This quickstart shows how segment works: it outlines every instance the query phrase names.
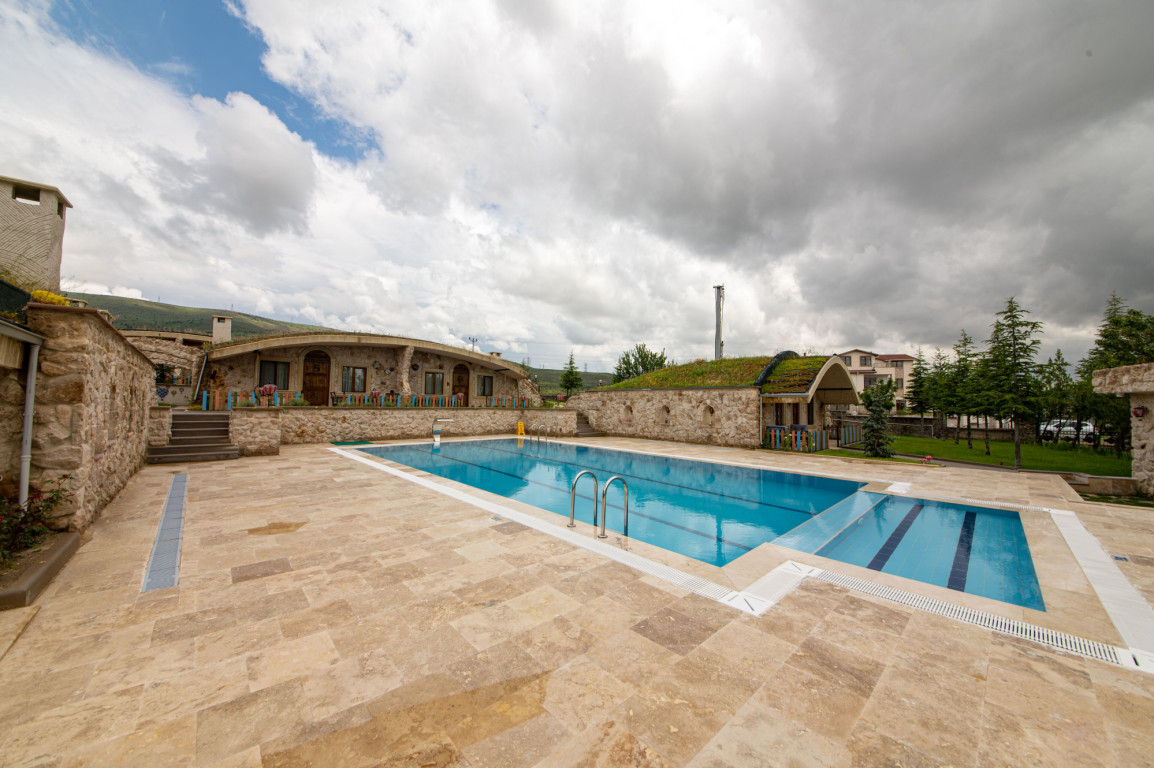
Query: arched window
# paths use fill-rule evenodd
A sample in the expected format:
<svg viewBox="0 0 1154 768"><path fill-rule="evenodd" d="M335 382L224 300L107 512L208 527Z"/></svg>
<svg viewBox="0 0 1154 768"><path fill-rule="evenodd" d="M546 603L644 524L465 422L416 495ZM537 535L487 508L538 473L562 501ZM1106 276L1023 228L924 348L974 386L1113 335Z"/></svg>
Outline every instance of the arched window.
<svg viewBox="0 0 1154 768"><path fill-rule="evenodd" d="M631 424L633 419L633 409L631 405L627 404L624 407L624 412L623 414L625 423Z"/></svg>

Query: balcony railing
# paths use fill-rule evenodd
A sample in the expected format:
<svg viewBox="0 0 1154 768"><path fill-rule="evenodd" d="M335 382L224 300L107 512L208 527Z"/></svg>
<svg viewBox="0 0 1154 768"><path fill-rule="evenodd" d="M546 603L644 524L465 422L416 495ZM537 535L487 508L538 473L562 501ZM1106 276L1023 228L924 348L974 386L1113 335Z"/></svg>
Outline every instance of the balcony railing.
<svg viewBox="0 0 1154 768"><path fill-rule="evenodd" d="M475 396L467 398L453 395L405 395L378 393L341 393L331 392L326 407L393 408L443 408L447 409L466 407L503 408L528 408L528 399L523 397L481 397ZM241 407L280 407L291 401L303 399L303 393L296 391L277 391L270 394L262 394L258 391L204 390L201 399L201 409L208 411L226 411Z"/></svg>

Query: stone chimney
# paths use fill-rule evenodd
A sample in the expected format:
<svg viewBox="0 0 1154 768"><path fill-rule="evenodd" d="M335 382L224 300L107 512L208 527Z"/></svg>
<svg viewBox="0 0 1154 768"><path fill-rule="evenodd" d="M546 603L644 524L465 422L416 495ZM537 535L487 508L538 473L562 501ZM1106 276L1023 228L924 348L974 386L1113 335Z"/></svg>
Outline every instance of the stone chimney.
<svg viewBox="0 0 1154 768"><path fill-rule="evenodd" d="M213 344L225 343L231 341L231 324L232 318L225 316L213 316L212 321L212 338Z"/></svg>

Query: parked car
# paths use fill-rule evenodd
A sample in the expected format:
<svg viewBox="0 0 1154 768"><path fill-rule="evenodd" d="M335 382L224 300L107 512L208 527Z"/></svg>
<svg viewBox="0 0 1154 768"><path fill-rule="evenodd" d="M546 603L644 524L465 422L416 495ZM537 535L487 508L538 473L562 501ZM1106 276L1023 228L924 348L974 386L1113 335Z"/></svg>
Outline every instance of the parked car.
<svg viewBox="0 0 1154 768"><path fill-rule="evenodd" d="M1073 440L1078 433L1078 424L1076 420L1052 420L1042 425L1040 432L1043 440L1054 440L1056 436L1062 439ZM1093 422L1082 422L1080 429L1081 434L1080 443L1091 443L1095 440L1096 430Z"/></svg>

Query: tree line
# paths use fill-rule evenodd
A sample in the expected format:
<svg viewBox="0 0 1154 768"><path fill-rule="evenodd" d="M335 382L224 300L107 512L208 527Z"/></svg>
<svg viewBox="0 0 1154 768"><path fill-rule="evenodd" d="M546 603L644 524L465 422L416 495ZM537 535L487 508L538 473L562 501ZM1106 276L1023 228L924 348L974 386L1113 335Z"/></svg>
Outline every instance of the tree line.
<svg viewBox="0 0 1154 768"><path fill-rule="evenodd" d="M1042 440L1041 425L1048 421L1074 421L1074 444L1080 443L1083 424L1094 423L1095 448L1103 435L1109 436L1118 456L1130 442L1129 399L1094 393L1091 374L1098 369L1154 362L1154 316L1128 307L1114 292L1108 301L1092 347L1072 372L1060 349L1044 363L1037 360L1043 323L1029 319L1029 312L1010 296L1004 309L996 314L985 347L981 349L964 329L949 353L938 348L930 361L919 351L910 374L906 392L910 409L923 415L928 412L956 417L954 441L959 442L963 415L966 421L966 441L972 449L972 421L975 416L985 417L985 453L989 455L989 418L1010 419L1014 425L1015 467L1021 467L1020 424L1033 423L1036 440Z"/></svg>

